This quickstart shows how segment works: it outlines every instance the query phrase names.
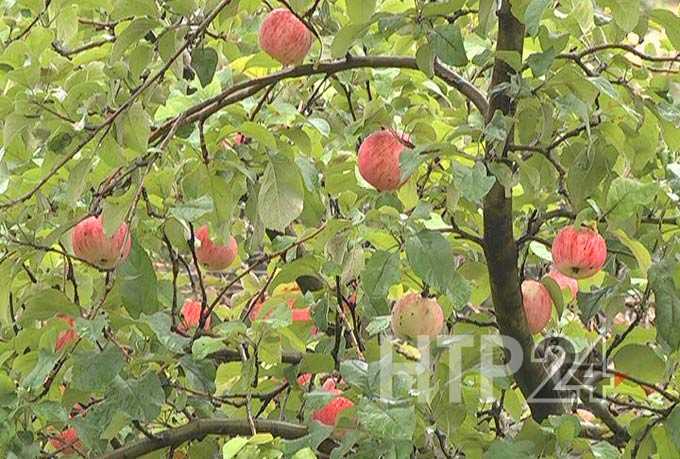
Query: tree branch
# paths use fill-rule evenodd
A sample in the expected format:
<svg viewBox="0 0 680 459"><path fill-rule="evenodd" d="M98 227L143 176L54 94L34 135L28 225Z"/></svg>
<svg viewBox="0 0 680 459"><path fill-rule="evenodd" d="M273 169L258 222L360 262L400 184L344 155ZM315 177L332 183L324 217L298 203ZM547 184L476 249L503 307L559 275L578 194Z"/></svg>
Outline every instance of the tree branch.
<svg viewBox="0 0 680 459"><path fill-rule="evenodd" d="M208 355L207 358L211 359L218 363L238 362L241 361L241 356L239 350L228 349L224 349ZM304 354L293 352L282 352L281 358L282 363L296 365L302 361Z"/></svg>
<svg viewBox="0 0 680 459"><path fill-rule="evenodd" d="M52 1L53 0L46 0L43 8L36 16L31 22L19 35L15 37L10 39L7 44L8 45L23 38L28 34L29 34L32 29L37 23L44 14L46 14L49 7Z"/></svg>
<svg viewBox="0 0 680 459"><path fill-rule="evenodd" d="M264 77L247 80L231 86L218 95L187 109L183 114L177 115L186 117L181 124L188 124L201 119L205 119L233 101L232 97L249 90L251 95L265 87L283 80L321 74L331 75L343 71L362 68L384 69L389 68L398 68L418 70L415 58L408 57L362 56L349 56L340 60L303 65L273 73ZM473 85L462 77L437 61L434 68L436 75L448 84L456 89L467 98L483 113L487 113L488 103L484 94ZM150 142L154 142L165 134L176 118L167 121L150 135Z"/></svg>
<svg viewBox="0 0 680 459"><path fill-rule="evenodd" d="M237 436L251 436L251 429L247 420L210 418L208 419L197 419L181 427L169 429L160 433L156 433L154 438L146 438L142 439L100 456L100 459L125 459L136 458L158 450L170 447L176 447L186 442L202 438L208 435ZM253 420L258 433L269 432L275 437L294 439L307 435L309 429L305 426L286 422L258 419ZM320 450L328 452L335 447L335 443L327 439L320 445Z"/></svg>
<svg viewBox="0 0 680 459"><path fill-rule="evenodd" d="M570 58L572 55L580 58L606 50L621 50L634 55L643 60L653 62L680 62L680 54L673 56L655 56L644 53L631 45L623 44L614 44L610 43L608 44L597 45L577 53L563 54L557 57Z"/></svg>

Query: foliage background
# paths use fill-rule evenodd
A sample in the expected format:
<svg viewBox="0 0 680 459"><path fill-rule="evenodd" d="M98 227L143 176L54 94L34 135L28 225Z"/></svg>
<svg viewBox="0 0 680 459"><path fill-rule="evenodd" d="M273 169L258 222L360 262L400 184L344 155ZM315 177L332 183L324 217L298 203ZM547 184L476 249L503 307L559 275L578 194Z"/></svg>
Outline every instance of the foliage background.
<svg viewBox="0 0 680 459"><path fill-rule="evenodd" d="M127 445L152 444L162 430L177 449L159 448L149 457L235 457L312 457L316 454L398 457L509 457L581 455L591 457L677 457L680 450L678 371L680 300L677 206L680 183L680 87L678 76L680 29L677 2L590 0L518 0L505 3L497 17L493 0L296 0L287 5L307 18L318 36L304 66L285 69L257 49L257 29L269 6L258 0L77 1L3 0L0 27L0 116L3 125L0 172L0 446L3 456L25 458L52 454L46 439L68 426L76 427L86 455L115 454ZM579 284L581 292L573 305L559 299L549 331L569 336L583 350L603 337L612 366L634 378L609 389L609 397L579 411L529 407L524 398L538 367L495 381L493 399L480 399L479 350L465 350L463 402L447 400L447 352L441 353L430 376L433 389L419 402L409 390L414 380L399 375L393 400L378 397L379 343L390 340L387 317L391 302L410 290L430 290L444 307L452 334L484 335L501 331L519 338L528 353L533 346L519 304L518 278L540 276L550 266L549 244L557 229L574 220L595 224L611 248L605 271ZM417 148L402 163L403 173L414 177L396 194L377 194L356 174L356 149L362 138L383 126L410 133ZM71 257L69 230L82 218L102 211L108 231L127 221L133 230L133 254L114 273L103 273ZM351 430L338 445L322 441L331 433L308 418L328 397L295 383L300 371L323 375L339 371L356 406L345 421ZM187 241L193 227L208 223L215 234L236 236L240 262L224 274L210 275L195 270ZM172 330L185 297L216 305L210 336L184 337ZM319 289L294 298L299 306L311 306L318 334L292 321L278 287L302 276L315 276ZM239 319L262 291L277 313L255 325ZM67 327L56 314L74 315L80 340L56 353L55 337ZM402 362L414 357L412 347L394 342ZM235 146L234 133L243 132L252 142ZM176 435L180 425L193 429L181 442ZM77 402L87 408L81 413L70 412ZM352 303L344 321L341 305Z"/></svg>

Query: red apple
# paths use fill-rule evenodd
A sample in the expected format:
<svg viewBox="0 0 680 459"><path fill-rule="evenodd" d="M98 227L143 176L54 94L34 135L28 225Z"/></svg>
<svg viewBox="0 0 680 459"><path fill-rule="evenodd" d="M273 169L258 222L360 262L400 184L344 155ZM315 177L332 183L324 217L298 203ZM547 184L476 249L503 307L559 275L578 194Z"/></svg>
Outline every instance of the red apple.
<svg viewBox="0 0 680 459"><path fill-rule="evenodd" d="M312 416L313 419L325 425L334 426L336 422L338 415L343 411L354 406L353 402L345 397L339 396L332 400L322 408L316 411Z"/></svg>
<svg viewBox="0 0 680 459"><path fill-rule="evenodd" d="M312 419L328 426L335 426L339 414L345 410L354 406L353 402L347 398L340 395L343 392L336 388L336 384L334 378L328 378L322 386L322 390L333 394L337 396L321 408L315 411L312 415Z"/></svg>
<svg viewBox="0 0 680 459"><path fill-rule="evenodd" d="M233 263L237 256L238 250L238 246L236 240L230 235L226 245L219 245L212 242L209 236L209 229L207 225L199 227L195 234L196 238L200 241L200 246L196 250L196 256L198 261L206 268L213 271L217 271L225 269Z"/></svg>
<svg viewBox="0 0 680 459"><path fill-rule="evenodd" d="M406 182L401 179L400 158L405 151L406 145L410 141L408 136L404 135L399 138L392 130L382 130L373 133L366 137L359 148L358 159L358 166L360 174L367 182L380 191L393 191L398 189Z"/></svg>
<svg viewBox="0 0 680 459"><path fill-rule="evenodd" d="M285 8L278 8L269 13L261 25L259 31L259 44L263 51L284 65L296 64L302 62L311 48L313 37L311 32L304 23L297 18L291 11Z"/></svg>
<svg viewBox="0 0 680 459"><path fill-rule="evenodd" d="M291 310L292 320L294 322L303 322L312 321L310 307L302 308L295 308L295 299L290 299L286 301ZM260 319L259 316L264 306L264 301L257 301L249 313L250 320L253 321ZM266 319L270 317L273 311L268 311L262 319Z"/></svg>
<svg viewBox="0 0 680 459"><path fill-rule="evenodd" d="M561 290L568 289L571 294L571 300L575 300L579 290L578 285L578 281L574 279L563 274L559 271L553 266L552 266L548 274L548 276L554 280L557 283Z"/></svg>
<svg viewBox="0 0 680 459"><path fill-rule="evenodd" d="M567 226L559 231L552 245L552 254L554 265L561 273L572 278L579 279L591 277L601 270L606 260L607 254L607 248L605 240L595 231L589 228L576 228L572 226Z"/></svg>
<svg viewBox="0 0 680 459"><path fill-rule="evenodd" d="M337 384L335 380L331 377L327 379L326 379L322 385L322 390L337 395L339 395L343 392L337 388Z"/></svg>
<svg viewBox="0 0 680 459"><path fill-rule="evenodd" d="M241 133L242 132L237 132L234 137L234 143L237 145L247 144L249 141L248 137Z"/></svg>
<svg viewBox="0 0 680 459"><path fill-rule="evenodd" d="M245 135L240 132L238 132L233 135L232 141L226 138L221 141L222 148L228 149L233 145L241 145L249 143L250 139Z"/></svg>
<svg viewBox="0 0 680 459"><path fill-rule="evenodd" d="M68 324L69 328L60 332L57 337L55 347L56 352L58 352L68 345L77 340L78 335L75 329L75 320L67 316L61 315L57 317L64 321Z"/></svg>
<svg viewBox="0 0 680 459"><path fill-rule="evenodd" d="M50 438L49 442L52 447L64 455L71 455L76 453L76 449L81 451L82 446L75 428L73 426L58 433Z"/></svg>
<svg viewBox="0 0 680 459"><path fill-rule="evenodd" d="M310 382L312 378L312 374L310 373L301 373L297 378L297 383L301 386L302 386L306 388Z"/></svg>
<svg viewBox="0 0 680 459"><path fill-rule="evenodd" d="M103 269L112 269L122 261L126 259L129 254L131 247L131 237L128 232L128 226L123 222L111 237L107 237L104 232L101 216L97 217L91 216L77 224L72 233L71 237L73 250L75 255Z"/></svg>
<svg viewBox="0 0 680 459"><path fill-rule="evenodd" d="M525 280L521 286L524 312L528 323L530 332L534 334L538 333L543 330L550 320L552 311L552 300L548 289L542 284L535 280Z"/></svg>
<svg viewBox="0 0 680 459"><path fill-rule="evenodd" d="M201 314L201 303L190 299L187 299L181 309L182 319L177 328L181 331L185 333L191 329L199 326ZM210 327L211 319L208 315L204 324L204 330L208 330Z"/></svg>
<svg viewBox="0 0 680 459"><path fill-rule="evenodd" d="M396 302L392 310L391 317L391 324L394 334L399 337L405 339L415 339L420 336L434 337L441 332L444 324L444 319L443 312L441 307L434 298L426 298L417 293L409 293Z"/></svg>

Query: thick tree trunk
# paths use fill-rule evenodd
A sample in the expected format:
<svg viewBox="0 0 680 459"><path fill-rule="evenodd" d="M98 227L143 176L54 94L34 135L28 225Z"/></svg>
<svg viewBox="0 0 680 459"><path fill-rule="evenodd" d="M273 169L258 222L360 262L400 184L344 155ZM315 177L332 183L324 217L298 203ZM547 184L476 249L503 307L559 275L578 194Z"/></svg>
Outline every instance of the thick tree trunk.
<svg viewBox="0 0 680 459"><path fill-rule="evenodd" d="M522 392L529 402L533 418L539 421L552 414L561 414L564 410L551 383L543 384L546 379L546 372L541 364L532 361L533 341L523 312L518 263L518 252L513 233L512 198L506 197L504 187L497 181L484 200L484 248L490 280L492 297L501 334L518 341L522 348L522 363L519 370L514 376ZM510 10L511 0L504 0L498 13L499 23L497 51L515 52L522 56L525 28L512 14ZM498 90L499 86L508 83L515 72L508 64L497 58L495 63L490 90L491 97L486 119L487 123L491 121L495 112L499 109L503 114L513 116L515 109L515 105L505 90ZM487 164L507 154L507 147L487 145Z"/></svg>

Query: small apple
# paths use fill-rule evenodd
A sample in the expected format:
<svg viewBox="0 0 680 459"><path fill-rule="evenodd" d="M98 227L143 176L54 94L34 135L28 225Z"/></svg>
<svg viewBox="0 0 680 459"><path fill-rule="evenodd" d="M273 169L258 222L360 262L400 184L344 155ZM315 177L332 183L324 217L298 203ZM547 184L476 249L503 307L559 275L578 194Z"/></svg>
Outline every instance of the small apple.
<svg viewBox="0 0 680 459"><path fill-rule="evenodd" d="M236 258L238 253L238 246L234 237L230 235L226 245L219 245L212 242L209 236L209 229L207 225L203 225L196 231L195 236L200 242L200 246L196 250L196 255L198 262L211 271L217 271L225 269L231 265Z"/></svg>
<svg viewBox="0 0 680 459"><path fill-rule="evenodd" d="M181 310L182 319L177 329L185 333L191 329L199 326L201 314L201 302L189 299L185 301L185 302ZM210 327L211 319L208 315L204 324L204 330L208 330Z"/></svg>
<svg viewBox="0 0 680 459"><path fill-rule="evenodd" d="M72 233L71 237L73 250L75 255L103 269L112 269L128 257L131 247L131 237L128 232L128 228L126 224L122 223L114 234L110 238L105 235L101 217L90 216L77 224Z"/></svg>
<svg viewBox="0 0 680 459"><path fill-rule="evenodd" d="M606 262L607 252L606 242L602 236L592 229L583 227L579 228L568 226L559 231L552 245L552 254L554 265L562 274L575 279L582 279L591 277L599 272Z"/></svg>
<svg viewBox="0 0 680 459"><path fill-rule="evenodd" d="M69 316L61 315L57 317L67 323L69 328L60 332L57 337L55 347L56 352L59 352L65 347L78 339L78 335L75 329L75 320Z"/></svg>
<svg viewBox="0 0 680 459"><path fill-rule="evenodd" d="M296 64L302 62L308 53L311 47L313 38L311 32L303 22L294 15L291 11L286 8L277 8L270 12L266 17L260 27L259 32L259 44L263 51L284 65Z"/></svg>
<svg viewBox="0 0 680 459"><path fill-rule="evenodd" d="M548 274L548 276L554 280L557 283L561 290L568 289L571 294L571 300L576 299L579 289L577 280L567 276L563 274L553 266L552 266Z"/></svg>
<svg viewBox="0 0 680 459"><path fill-rule="evenodd" d="M367 182L380 191L396 191L406 182L401 179L400 159L410 141L407 135L398 136L392 130L381 130L371 134L365 138L359 149L358 158L358 166L360 174Z"/></svg>
<svg viewBox="0 0 680 459"><path fill-rule="evenodd" d="M441 307L434 298L426 298L417 293L409 293L396 302L391 313L391 324L394 334L399 337L405 339L416 339L420 336L434 337L442 331L444 323L444 319L443 312Z"/></svg>
<svg viewBox="0 0 680 459"><path fill-rule="evenodd" d="M535 280L525 280L521 286L524 312L528 323L529 329L532 334L536 334L543 330L550 320L552 311L552 299L548 290L543 284Z"/></svg>
<svg viewBox="0 0 680 459"><path fill-rule="evenodd" d="M49 438L49 442L52 447L64 455L69 455L76 454L76 450L82 450L82 445L79 439L76 429L74 427L70 427Z"/></svg>
<svg viewBox="0 0 680 459"><path fill-rule="evenodd" d="M343 391L337 389L335 380L332 378L328 378L322 386L322 390L336 395L336 397L334 398L321 408L315 411L312 415L312 419L328 426L335 426L337 421L337 417L345 410L354 406L353 402L347 398L341 395Z"/></svg>

